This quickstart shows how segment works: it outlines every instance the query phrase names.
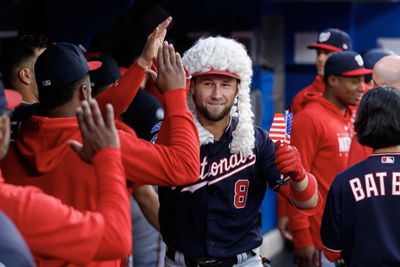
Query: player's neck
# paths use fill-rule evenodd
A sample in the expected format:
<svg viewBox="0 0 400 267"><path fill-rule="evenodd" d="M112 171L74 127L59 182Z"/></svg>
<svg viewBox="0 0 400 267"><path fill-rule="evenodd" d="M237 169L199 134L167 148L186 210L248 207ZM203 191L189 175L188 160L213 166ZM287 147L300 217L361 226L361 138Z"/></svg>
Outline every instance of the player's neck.
<svg viewBox="0 0 400 267"><path fill-rule="evenodd" d="M375 149L373 151L374 154L385 154L396 153L400 153L400 145L396 145L398 146L392 146L383 148Z"/></svg>
<svg viewBox="0 0 400 267"><path fill-rule="evenodd" d="M218 121L214 121L208 120L201 116L199 116L198 119L201 125L206 129L213 135L216 140L219 140L222 136L225 131L225 130L228 125L230 120L230 116L226 116L226 117Z"/></svg>

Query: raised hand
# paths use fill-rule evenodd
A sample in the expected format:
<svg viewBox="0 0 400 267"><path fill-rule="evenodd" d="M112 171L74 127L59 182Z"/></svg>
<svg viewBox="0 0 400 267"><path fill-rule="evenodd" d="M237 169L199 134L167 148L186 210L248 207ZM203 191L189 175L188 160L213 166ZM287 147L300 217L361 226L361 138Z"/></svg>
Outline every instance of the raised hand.
<svg viewBox="0 0 400 267"><path fill-rule="evenodd" d="M74 140L68 142L71 147L79 156L84 161L90 163L95 154L102 149L110 147L118 148L120 147L119 138L115 127L113 107L107 103L106 110L106 120L104 121L97 103L95 99L87 101L83 101L81 105L76 111L79 126L82 138L82 144Z"/></svg>
<svg viewBox="0 0 400 267"><path fill-rule="evenodd" d="M145 68L145 69L150 67L152 63L152 59L156 57L159 49L162 45L166 36L167 28L170 24L172 20L172 17L168 17L168 18L158 25L152 33L148 36L147 41L143 50L141 54L138 58L138 64Z"/></svg>
<svg viewBox="0 0 400 267"><path fill-rule="evenodd" d="M285 176L289 176L293 180L296 182L300 182L306 177L306 173L302 164L299 152L297 151L296 147L286 144L284 144L279 141L275 143L276 150L275 155L276 155L275 162L276 165L281 174Z"/></svg>
<svg viewBox="0 0 400 267"><path fill-rule="evenodd" d="M159 49L158 54L157 60L158 68L158 73L156 81L157 88L163 93L170 90L181 88L185 88L186 82L186 78L185 73L179 53L175 52L174 46L165 41L162 48Z"/></svg>

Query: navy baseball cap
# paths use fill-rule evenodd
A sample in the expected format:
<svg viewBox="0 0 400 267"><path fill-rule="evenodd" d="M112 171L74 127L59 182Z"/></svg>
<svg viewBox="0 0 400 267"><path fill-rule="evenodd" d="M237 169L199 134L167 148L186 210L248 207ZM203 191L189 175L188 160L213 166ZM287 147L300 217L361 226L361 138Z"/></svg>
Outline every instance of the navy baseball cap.
<svg viewBox="0 0 400 267"><path fill-rule="evenodd" d="M116 61L110 56L106 55L102 55L94 59L102 63L101 67L97 69L90 72L90 76L92 91L92 95L97 95L103 87L113 83L118 80L121 76L119 67Z"/></svg>
<svg viewBox="0 0 400 267"><path fill-rule="evenodd" d="M392 50L380 48L373 48L375 49L370 49L361 54L363 58L365 67L369 69L373 69L376 63L385 56L394 55L396 54ZM372 78L372 75L366 75L365 78L365 82L369 82Z"/></svg>
<svg viewBox="0 0 400 267"><path fill-rule="evenodd" d="M87 61L79 47L70 43L56 43L49 46L38 58L34 67L36 80L39 90L44 87L47 90L51 88L58 89L65 89L69 87L75 82L81 79L91 71L101 67L101 62L97 61L87 62Z"/></svg>
<svg viewBox="0 0 400 267"><path fill-rule="evenodd" d="M361 76L372 73L371 69L364 68L363 58L358 53L351 51L342 51L340 52L336 52L330 55L327 60L325 64L324 75L327 77L331 75L340 76Z"/></svg>
<svg viewBox="0 0 400 267"><path fill-rule="evenodd" d="M328 50L333 52L351 50L352 48L352 44L351 37L345 32L341 30L332 28L328 28L319 33L318 39L317 43L311 44L307 46L310 49L316 49L320 48Z"/></svg>
<svg viewBox="0 0 400 267"><path fill-rule="evenodd" d="M364 62L365 67L371 69L373 69L376 63L381 59L386 56L393 55L396 53L391 50L382 48L373 48L375 49L370 49L368 50L363 54L362 55Z"/></svg>
<svg viewBox="0 0 400 267"><path fill-rule="evenodd" d="M0 115L2 115L6 112L13 109L19 105L22 101L22 96L17 92L13 90L5 89L2 82L0 80Z"/></svg>

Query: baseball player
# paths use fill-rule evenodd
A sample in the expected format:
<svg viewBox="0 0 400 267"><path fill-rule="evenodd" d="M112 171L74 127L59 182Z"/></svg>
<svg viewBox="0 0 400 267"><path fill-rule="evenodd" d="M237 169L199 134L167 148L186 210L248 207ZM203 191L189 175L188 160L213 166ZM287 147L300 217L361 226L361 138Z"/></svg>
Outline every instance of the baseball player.
<svg viewBox="0 0 400 267"><path fill-rule="evenodd" d="M347 167L349 149L354 130L351 122L352 116L352 111L350 107L358 104L365 89L363 85L364 75L372 73L372 70L364 68L362 59L360 55L351 51L334 52L325 63L324 76L326 86L324 94L310 93L306 95L307 104L304 109L294 115L291 139L293 144L298 148L303 163L306 170L314 174L318 182L318 187L324 199L335 176ZM322 244L319 233L322 214L322 210L314 215L305 217L289 206L289 229L293 236L295 260L299 267L329 266L332 264L324 258L322 252Z"/></svg>
<svg viewBox="0 0 400 267"><path fill-rule="evenodd" d="M166 266L262 266L259 248L262 242L260 206L267 188L270 187L277 191L290 190L290 197L295 205L303 209L317 209L318 195L314 177L304 171L297 150L292 146L278 144L276 149L267 132L253 125L249 93L252 74L252 63L243 45L232 39L221 37L209 37L200 40L184 54L183 63L191 75L191 84L190 88L196 110L196 122L200 138L200 180L188 186L159 187L160 205L160 225L163 238L167 245L167 250L165 262ZM289 185L281 187L284 183L280 173L291 178ZM162 139L161 134L157 140Z"/></svg>
<svg viewBox="0 0 400 267"><path fill-rule="evenodd" d="M308 48L316 50L316 65L317 75L312 83L298 92L294 97L291 106L291 110L294 114L302 110L307 102L306 97L307 93L323 93L325 89L324 76L324 66L327 59L333 52L351 50L352 46L352 41L350 36L345 32L341 30L332 28L328 28L320 32L318 38L317 42L309 45ZM285 239L292 240L292 236L288 228L288 214L286 201L279 194L277 198L278 204L278 228Z"/></svg>
<svg viewBox="0 0 400 267"><path fill-rule="evenodd" d="M374 69L375 64L379 61L384 57L392 55L396 55L394 52L388 49L380 48L375 48L367 50L365 52L361 54L363 58L365 67L369 69ZM365 83L371 88L375 86L371 74L367 75L365 75Z"/></svg>
<svg viewBox="0 0 400 267"><path fill-rule="evenodd" d="M388 55L380 59L373 67L373 72L371 81L373 86L388 86L396 88L400 91L400 57L395 55ZM349 153L348 167L349 167L365 159L372 154L372 148L360 144L357 139L357 136L355 135L352 140Z"/></svg>
<svg viewBox="0 0 400 267"><path fill-rule="evenodd" d="M318 40L317 42L308 46L309 49L316 49L316 63L317 75L314 80L313 83L299 91L295 96L292 102L291 109L292 113L296 113L304 108L304 100L306 92L316 92L323 93L325 89L325 86L323 78L324 76L324 66L326 61L331 54L335 52L342 51L347 51L352 49L352 42L351 38L347 33L343 31L338 29L328 28L319 33Z"/></svg>
<svg viewBox="0 0 400 267"><path fill-rule="evenodd" d="M360 103L355 128L360 143L373 148L373 154L366 159L337 175L329 190L322 219L321 236L324 247L324 253L331 262L342 258L348 267L375 267L400 266L400 245L399 226L400 220L398 213L400 206L399 198L400 192L400 168L399 164L400 158L400 124L399 120L400 108L400 93L397 89L388 87L377 87L367 92Z"/></svg>
<svg viewBox="0 0 400 267"><path fill-rule="evenodd" d="M75 116L75 110L82 100L91 100L91 90L88 71L94 64L88 63L79 48L69 43L59 43L50 46L40 55L35 64L35 73L39 89L39 101L43 107L42 116L33 116L23 123L18 139L13 143L3 165L2 171L7 181L21 185L35 185L48 193L58 197L65 203L79 209L95 210L97 206L98 194L96 189L95 171L92 166L82 162L69 147L66 143L69 139L81 140ZM160 131L168 141L163 145L154 145L123 132L118 132L121 142L122 159L127 179L133 183L133 187L143 184L149 184L169 186L188 184L198 180L199 164L199 146L197 134L193 119L186 105L185 77L179 54L175 53L174 48L166 43L163 47L166 60L160 60L158 65L160 72L157 78L157 83L166 100L165 113L167 123ZM118 260L110 262L104 262L104 266L114 266L118 264ZM41 258L45 263L47 258ZM77 150L79 146L72 147Z"/></svg>
<svg viewBox="0 0 400 267"><path fill-rule="evenodd" d="M12 185L4 182L2 175L0 173L0 210L6 214L14 223L22 234L36 258L45 257L54 265L57 260L78 264L87 264L92 260L109 260L129 255L131 248L131 238L127 234L131 229L129 210L129 199L127 193L123 168L121 161L118 136L113 125L112 109L109 109L106 122L101 118L100 113L96 104L92 105L94 113L87 103L83 103L79 117L79 121L84 142L82 146L76 143L79 147L78 151L80 155L84 154L88 161L96 171L96 190L98 190L98 204L94 212L76 210L69 206L62 204L60 200L43 193L40 189L33 187L24 187ZM1 133L0 144L0 160L5 156L9 142L10 133L9 112L21 102L21 95L11 90L4 91L0 82L0 129ZM21 254L18 258L19 262L14 264L0 256L0 261L7 266L29 266L22 263L24 259L28 262L29 258L25 257ZM0 252L6 244L10 246L12 242L7 242L6 236L0 233L1 239Z"/></svg>

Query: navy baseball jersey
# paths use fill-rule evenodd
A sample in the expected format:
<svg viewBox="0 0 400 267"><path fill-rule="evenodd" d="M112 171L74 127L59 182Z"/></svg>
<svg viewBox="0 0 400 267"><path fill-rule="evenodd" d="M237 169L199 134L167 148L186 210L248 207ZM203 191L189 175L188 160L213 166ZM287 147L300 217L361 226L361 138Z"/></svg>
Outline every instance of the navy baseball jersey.
<svg viewBox="0 0 400 267"><path fill-rule="evenodd" d="M201 146L201 164L200 179L195 183L188 186L172 188L159 187L160 211L159 216L162 236L167 245L172 248L194 257L221 258L230 257L260 246L262 242L260 206L268 185L276 190L283 182L275 165L275 148L273 143L268 137L266 132L255 126L256 145L252 155L248 156L230 153L229 146L232 140L232 132L238 123L233 119L221 138L213 143Z"/></svg>
<svg viewBox="0 0 400 267"><path fill-rule="evenodd" d="M343 258L349 267L383 266L400 266L400 154L383 154L381 155L373 155L339 174L335 179L328 193L326 204L322 220L321 231L322 240L325 248L333 252L341 252Z"/></svg>
<svg viewBox="0 0 400 267"><path fill-rule="evenodd" d="M25 241L17 229L7 216L0 212L0 266L15 267L31 267L35 266L33 258L29 249Z"/></svg>

